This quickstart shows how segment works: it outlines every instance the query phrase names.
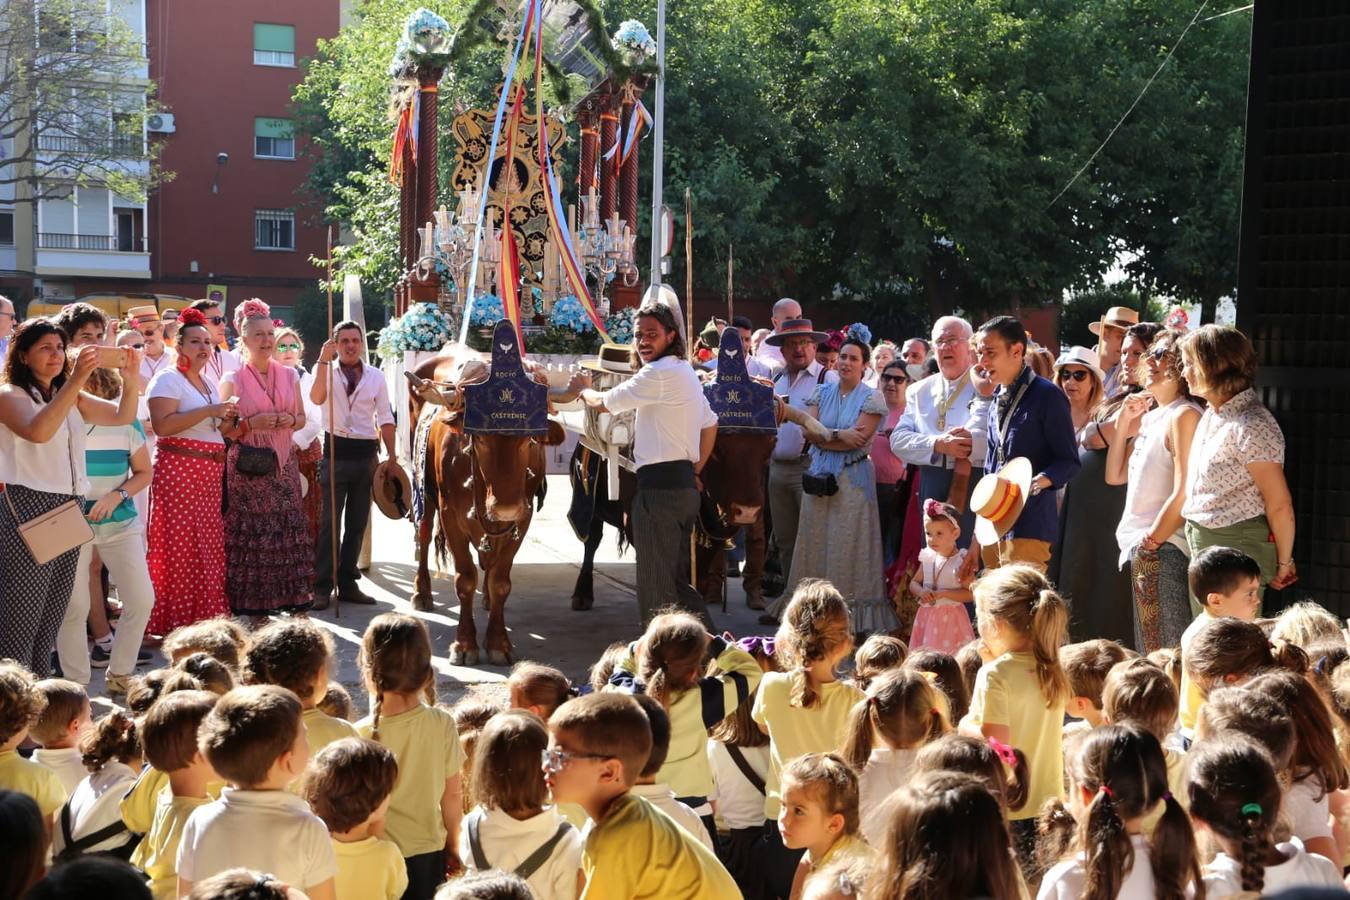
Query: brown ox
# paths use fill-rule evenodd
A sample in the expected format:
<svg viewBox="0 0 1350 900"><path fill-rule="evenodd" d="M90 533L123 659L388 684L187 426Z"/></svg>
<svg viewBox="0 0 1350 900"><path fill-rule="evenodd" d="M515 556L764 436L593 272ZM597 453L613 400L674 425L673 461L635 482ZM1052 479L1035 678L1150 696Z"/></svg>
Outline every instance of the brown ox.
<svg viewBox="0 0 1350 900"><path fill-rule="evenodd" d="M484 380L489 370L476 354L462 361L453 352L422 363L414 374L454 389L442 391L446 407L430 424L422 473L425 500L418 530L419 559L413 601L416 610L433 609L428 553L437 513L441 524L435 536L438 558L443 560L447 552L453 561L460 616L449 660L456 665L477 665L480 655L472 609L479 574L470 549L475 548L484 574L484 604L490 613L484 641L490 665L510 665L513 651L503 615L511 587L511 567L532 519L535 498L542 502L545 486L545 444L561 442L561 427L551 422L548 438L497 434L465 434L462 429L462 386ZM410 403L413 423L417 422L425 402L413 390Z"/></svg>

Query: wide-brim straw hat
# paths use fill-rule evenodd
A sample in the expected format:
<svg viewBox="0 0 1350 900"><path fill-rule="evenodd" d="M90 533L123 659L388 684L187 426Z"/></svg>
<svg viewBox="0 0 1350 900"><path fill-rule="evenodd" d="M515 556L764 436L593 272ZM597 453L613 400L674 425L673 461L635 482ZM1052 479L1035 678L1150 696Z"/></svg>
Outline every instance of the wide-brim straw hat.
<svg viewBox="0 0 1350 900"><path fill-rule="evenodd" d="M407 519L410 515L412 496L412 486L409 476L396 460L386 460L376 466L372 484L372 496L380 511L390 519Z"/></svg>
<svg viewBox="0 0 1350 900"><path fill-rule="evenodd" d="M1067 365L1075 365L1085 367L1094 373L1100 382L1105 380L1105 374L1100 365L1100 357L1096 351L1082 346L1073 346L1067 350L1055 361L1054 368L1056 372Z"/></svg>
<svg viewBox="0 0 1350 900"><path fill-rule="evenodd" d="M829 338L827 333L814 330L811 319L801 318L784 321L780 329L764 339L764 343L774 346L781 346L788 337L801 336L809 336L816 344Z"/></svg>
<svg viewBox="0 0 1350 900"><path fill-rule="evenodd" d="M1100 336L1104 327L1114 327L1126 329L1140 322L1139 311L1128 307L1110 307L1103 315L1100 320L1089 324L1089 330L1092 334Z"/></svg>
<svg viewBox="0 0 1350 900"><path fill-rule="evenodd" d="M144 324L151 323L158 325L162 323L160 312L156 306L137 306L128 310L126 314L128 322L135 327L139 327Z"/></svg>
<svg viewBox="0 0 1350 900"><path fill-rule="evenodd" d="M599 349L597 357L580 360L579 366L592 371L610 374L630 375L636 372L632 358L632 349L629 345L610 343L603 343Z"/></svg>
<svg viewBox="0 0 1350 900"><path fill-rule="evenodd" d="M976 515L975 538L982 546L995 545L1011 529L1022 512L1029 497L1034 473L1030 461L1024 457L1016 457L997 471L982 477L971 493L970 506Z"/></svg>

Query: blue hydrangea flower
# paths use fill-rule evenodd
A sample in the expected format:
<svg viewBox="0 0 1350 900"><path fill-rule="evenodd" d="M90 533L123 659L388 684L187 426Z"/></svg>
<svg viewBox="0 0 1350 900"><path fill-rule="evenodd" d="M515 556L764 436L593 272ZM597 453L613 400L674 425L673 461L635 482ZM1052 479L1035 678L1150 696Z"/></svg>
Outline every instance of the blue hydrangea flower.
<svg viewBox="0 0 1350 900"><path fill-rule="evenodd" d="M618 344L626 344L631 343L633 336L637 310L635 307L628 307L614 312L606 319L605 326L612 342Z"/></svg>
<svg viewBox="0 0 1350 900"><path fill-rule="evenodd" d="M400 321L399 328L403 335L407 350L438 350L451 340L451 323L448 316L434 303L419 303L413 305Z"/></svg>
<svg viewBox="0 0 1350 900"><path fill-rule="evenodd" d="M644 24L636 20L627 20L621 23L613 38L613 43L619 48L632 52L637 58L636 62L641 62L646 58L655 56L658 50L657 43Z"/></svg>
<svg viewBox="0 0 1350 900"><path fill-rule="evenodd" d="M595 327L578 298L570 294L560 298L554 305L550 317L550 324L556 327L566 329L578 334L590 333L595 331Z"/></svg>
<svg viewBox="0 0 1350 900"><path fill-rule="evenodd" d="M501 300L494 294L489 293L475 296L473 303L470 324L476 327L491 327L505 317L504 307Z"/></svg>
<svg viewBox="0 0 1350 900"><path fill-rule="evenodd" d="M847 337L857 340L870 347L872 344L872 333L870 329L866 324L860 322L856 322L845 328L845 333Z"/></svg>

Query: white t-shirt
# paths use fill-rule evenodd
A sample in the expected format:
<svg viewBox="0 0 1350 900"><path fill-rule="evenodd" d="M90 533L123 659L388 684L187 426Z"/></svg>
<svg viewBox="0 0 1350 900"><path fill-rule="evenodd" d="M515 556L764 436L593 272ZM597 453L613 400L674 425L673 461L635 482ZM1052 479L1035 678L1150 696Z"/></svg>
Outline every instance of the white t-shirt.
<svg viewBox="0 0 1350 900"><path fill-rule="evenodd" d="M473 812L483 814L478 827L479 843L485 858L492 868L512 872L556 834L564 819L554 806L547 807L539 814L530 819L518 820L499 809L485 809L480 805ZM553 849L547 861L526 880L535 896L541 898L574 898L581 865L583 844L580 832L574 828L563 835ZM459 857L470 872L477 869L466 826L461 824L459 835Z"/></svg>
<svg viewBox="0 0 1350 900"><path fill-rule="evenodd" d="M1044 877L1037 895L1037 900L1076 900L1083 896L1086 884L1085 857L1081 854L1074 858L1060 862L1050 869ZM1116 896L1118 900L1154 900L1155 890L1147 836L1133 835L1130 840L1134 850L1134 862Z"/></svg>
<svg viewBox="0 0 1350 900"><path fill-rule="evenodd" d="M715 801L717 819L729 829L740 829L764 826L764 811L765 795L750 782L733 761L724 743L709 738L707 745L707 753L713 775L715 789L709 799ZM751 768L767 783L770 764L769 745L757 747L739 747L740 751Z"/></svg>
<svg viewBox="0 0 1350 900"><path fill-rule="evenodd" d="M1290 826L1292 835L1304 843L1315 838L1331 838L1334 834L1330 823L1329 796L1321 790L1321 780L1314 775L1294 783L1283 796L1282 811Z"/></svg>
<svg viewBox="0 0 1350 900"><path fill-rule="evenodd" d="M1281 843L1276 846L1286 858L1285 862L1265 868L1262 896L1272 895L1280 891L1300 887L1324 887L1345 890L1340 873L1332 862L1319 855L1308 853L1294 843ZM1221 898L1242 893L1241 864L1221 851L1212 862L1203 868L1204 882L1207 898Z"/></svg>
<svg viewBox="0 0 1350 900"><path fill-rule="evenodd" d="M699 815L688 805L676 799L672 790L666 784L659 783L648 785L633 785L628 793L646 799L651 805L666 815L710 850L714 851L712 838Z"/></svg>
<svg viewBox="0 0 1350 900"><path fill-rule="evenodd" d="M287 791L250 791L226 787L219 800L207 804L194 811L184 827L177 859L179 878L195 883L223 871L240 866L267 873L301 890L322 884L336 875L336 857L326 826L310 809L305 800Z"/></svg>
<svg viewBox="0 0 1350 900"><path fill-rule="evenodd" d="M881 808L894 792L906 782L917 753L916 749L894 749L887 747L873 750L859 776L860 829L868 845L882 848L890 817L881 815Z"/></svg>
<svg viewBox="0 0 1350 900"><path fill-rule="evenodd" d="M700 456L700 434L702 429L717 425L717 418L708 403L697 375L687 361L674 356L666 356L642 367L633 377L604 393L604 404L612 414L636 410L634 450L634 462L638 468L656 463L685 460L696 464Z"/></svg>
<svg viewBox="0 0 1350 900"><path fill-rule="evenodd" d="M178 400L175 412L187 412L220 403L217 386L203 371L202 376L207 391L200 390L182 373L175 368L159 373L151 382L147 394L150 399L164 398ZM218 423L211 417L207 417L186 430L170 436L213 443L224 443L218 429Z"/></svg>
<svg viewBox="0 0 1350 900"><path fill-rule="evenodd" d="M61 780L68 796L73 795L76 789L89 773L83 764L81 751L74 747L51 749L39 748L34 750L32 759L55 773Z"/></svg>
<svg viewBox="0 0 1350 900"><path fill-rule="evenodd" d="M72 838L78 840L122 820L120 804L137 779L138 772L114 759L96 773L88 774L71 794L68 804L70 808L70 829ZM124 831L85 849L83 853L99 853L122 847L134 839L130 832ZM52 838L53 854L59 854L67 844L59 813Z"/></svg>
<svg viewBox="0 0 1350 900"><path fill-rule="evenodd" d="M301 429L293 432L293 440L298 449L307 450L313 442L323 431L322 410L310 400L310 393L314 380L314 375L300 367L299 385L306 418L306 425Z"/></svg>

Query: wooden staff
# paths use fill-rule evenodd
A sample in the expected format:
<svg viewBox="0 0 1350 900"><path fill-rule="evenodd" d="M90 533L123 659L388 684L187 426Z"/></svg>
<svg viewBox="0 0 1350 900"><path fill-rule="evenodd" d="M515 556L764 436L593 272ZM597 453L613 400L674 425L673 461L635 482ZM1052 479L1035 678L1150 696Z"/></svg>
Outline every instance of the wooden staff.
<svg viewBox="0 0 1350 900"><path fill-rule="evenodd" d="M695 361L694 339L693 284L692 255L693 242L692 215L692 199L690 187L686 187L685 192L686 232L685 240L686 260L686 289L685 312L686 320L687 356L692 366ZM697 563L697 524L690 536L690 572L691 584L695 590L699 591Z"/></svg>
<svg viewBox="0 0 1350 900"><path fill-rule="evenodd" d="M340 618L340 603L338 585L338 535L335 481L335 443L334 434L335 422L333 409L334 395L334 382L333 373L339 361L335 358L328 366L328 389L327 400L329 429L326 436L328 463L328 493L330 525L330 542L332 601L335 618ZM328 339L333 339L334 318L333 307L333 247L332 228L331 224L326 230L326 271Z"/></svg>
<svg viewBox="0 0 1350 900"><path fill-rule="evenodd" d="M734 316L734 244L729 244L728 249L727 276L727 321L729 326Z"/></svg>

